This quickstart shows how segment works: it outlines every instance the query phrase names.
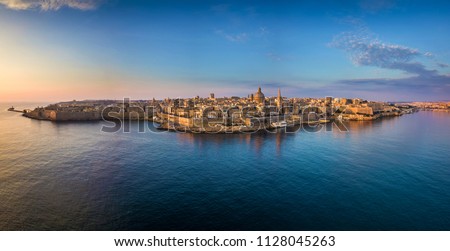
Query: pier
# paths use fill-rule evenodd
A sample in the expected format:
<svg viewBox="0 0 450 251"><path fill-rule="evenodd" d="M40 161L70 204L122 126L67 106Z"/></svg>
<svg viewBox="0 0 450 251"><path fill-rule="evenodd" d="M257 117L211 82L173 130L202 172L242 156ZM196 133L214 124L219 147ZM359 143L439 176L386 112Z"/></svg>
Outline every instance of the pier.
<svg viewBox="0 0 450 251"><path fill-rule="evenodd" d="M23 111L15 109L13 106L11 107L6 111L16 112L21 113L26 113L24 112L26 111L22 110Z"/></svg>

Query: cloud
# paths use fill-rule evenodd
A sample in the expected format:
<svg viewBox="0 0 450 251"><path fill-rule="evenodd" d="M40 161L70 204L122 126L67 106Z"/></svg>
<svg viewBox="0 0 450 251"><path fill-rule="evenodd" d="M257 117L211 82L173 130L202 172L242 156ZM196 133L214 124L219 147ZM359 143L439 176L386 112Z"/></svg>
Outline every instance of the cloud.
<svg viewBox="0 0 450 251"><path fill-rule="evenodd" d="M220 4L212 6L211 7L210 9L214 12L221 13L226 12L230 9L230 5L228 4Z"/></svg>
<svg viewBox="0 0 450 251"><path fill-rule="evenodd" d="M272 61L277 62L282 61L282 57L279 55L275 53L270 52L265 55Z"/></svg>
<svg viewBox="0 0 450 251"><path fill-rule="evenodd" d="M387 93L384 95L391 95L392 99L395 97L403 97L412 100L439 100L448 99L450 92L450 76L446 75L434 75L432 76L417 76L405 78L391 79L387 78L367 79L350 79L337 81L331 87L337 90L340 89L346 91L350 90L353 92L369 92L374 94L379 93Z"/></svg>
<svg viewBox="0 0 450 251"><path fill-rule="evenodd" d="M225 32L225 31L221 29L217 29L213 32L218 35L222 37L231 42L242 43L246 42L251 39L249 38L254 38L261 39L266 37L271 32L265 27L260 27L254 32L243 32L233 33Z"/></svg>
<svg viewBox="0 0 450 251"><path fill-rule="evenodd" d="M268 27L259 27L257 34L261 37L268 35L270 33L268 29L266 28Z"/></svg>
<svg viewBox="0 0 450 251"><path fill-rule="evenodd" d="M265 55L267 58L273 62L283 62L290 61L294 59L295 58L289 55L285 55L274 52L267 52Z"/></svg>
<svg viewBox="0 0 450 251"><path fill-rule="evenodd" d="M216 30L215 33L223 37L229 41L232 42L236 42L241 43L245 42L249 39L249 35L245 32L235 34L231 34L227 33L222 30Z"/></svg>
<svg viewBox="0 0 450 251"><path fill-rule="evenodd" d="M339 84L351 86L357 89L359 88L364 89L371 87L385 87L399 89L418 89L437 88L441 88L446 87L449 91L450 83L450 76L446 75L435 75L433 76L429 76L426 78L422 76L417 76L405 78L399 78L395 79L387 78L365 79L360 79L342 80L335 82Z"/></svg>
<svg viewBox="0 0 450 251"><path fill-rule="evenodd" d="M91 10L95 9L100 5L101 1L99 0L0 0L0 5L3 5L10 9L18 10L22 10L37 9L45 11L55 11L65 7L81 10Z"/></svg>
<svg viewBox="0 0 450 251"><path fill-rule="evenodd" d="M376 38L376 35L370 32L368 28L360 21L354 19L349 23L356 27L354 31L342 33L336 36L330 44L333 47L343 50L348 53L350 59L355 65L379 67L384 69L399 70L410 74L410 76L403 78L392 79L388 78L362 79L345 79L334 82L336 89L340 88L363 91L382 91L403 94L408 93L412 95L421 96L431 99L434 97L444 97L450 95L450 76L441 74L435 69L427 69L424 64L418 60L422 57L435 57L429 52L421 52L420 50L400 45L385 43ZM449 65L442 63L436 63L440 67L446 67Z"/></svg>
<svg viewBox="0 0 450 251"><path fill-rule="evenodd" d="M436 63L439 67L444 68L450 67L449 66L449 65L444 63Z"/></svg>
<svg viewBox="0 0 450 251"><path fill-rule="evenodd" d="M218 4L210 6L210 12L218 19L217 21L223 25L216 27L213 31L215 34L220 36L230 42L237 43L244 43L251 40L254 41L265 39L270 35L270 29L262 23L258 21L260 19L255 7L244 4L232 5L227 3L225 4Z"/></svg>
<svg viewBox="0 0 450 251"><path fill-rule="evenodd" d="M382 10L389 9L393 8L395 5L395 1L391 0L375 0L377 1L369 0L362 0L361 2L360 0L359 6L364 10L373 13L375 13Z"/></svg>
<svg viewBox="0 0 450 251"><path fill-rule="evenodd" d="M388 69L399 70L418 75L430 75L437 74L437 71L433 70L427 70L423 64L413 60L421 56L429 57L432 54L428 52L423 53L416 49L400 45L390 44L384 43L379 40L363 26L358 26L357 32L345 32L335 36L333 40L330 44L333 47L341 49L348 53L352 62L357 65L366 66L373 66Z"/></svg>

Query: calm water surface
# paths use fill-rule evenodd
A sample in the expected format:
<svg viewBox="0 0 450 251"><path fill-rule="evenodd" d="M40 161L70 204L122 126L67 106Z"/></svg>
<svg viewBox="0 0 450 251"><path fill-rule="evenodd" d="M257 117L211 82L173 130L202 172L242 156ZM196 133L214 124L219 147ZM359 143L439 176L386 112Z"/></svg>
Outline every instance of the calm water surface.
<svg viewBox="0 0 450 251"><path fill-rule="evenodd" d="M133 123L130 133L101 133L102 122L70 123L56 123L26 119L17 113L6 112L7 104L0 104L0 230L450 230L450 113L424 112L372 122L348 123L349 132L323 131L317 133L232 135L197 135L174 133L137 133L137 123ZM37 104L15 104L19 108L33 108Z"/></svg>

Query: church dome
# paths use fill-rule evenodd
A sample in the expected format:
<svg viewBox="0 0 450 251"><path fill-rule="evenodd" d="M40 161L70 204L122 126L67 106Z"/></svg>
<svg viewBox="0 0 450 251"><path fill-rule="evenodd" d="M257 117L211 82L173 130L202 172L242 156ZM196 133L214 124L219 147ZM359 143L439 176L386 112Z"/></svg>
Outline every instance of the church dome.
<svg viewBox="0 0 450 251"><path fill-rule="evenodd" d="M259 87L257 92L254 95L254 100L258 103L264 103L265 97L263 93L261 91L261 87Z"/></svg>

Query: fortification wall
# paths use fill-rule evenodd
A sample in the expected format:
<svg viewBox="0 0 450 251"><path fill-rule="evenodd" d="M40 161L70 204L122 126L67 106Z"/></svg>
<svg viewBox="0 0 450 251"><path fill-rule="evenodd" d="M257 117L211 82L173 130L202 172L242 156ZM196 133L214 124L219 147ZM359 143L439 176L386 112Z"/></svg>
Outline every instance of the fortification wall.
<svg viewBox="0 0 450 251"><path fill-rule="evenodd" d="M51 115L51 120L58 121L81 121L100 120L101 116L100 112L93 111L91 112L71 112L57 111L56 113L53 110L54 114Z"/></svg>
<svg viewBox="0 0 450 251"><path fill-rule="evenodd" d="M347 107L347 110L351 111L354 114L373 115L373 111L372 107Z"/></svg>

